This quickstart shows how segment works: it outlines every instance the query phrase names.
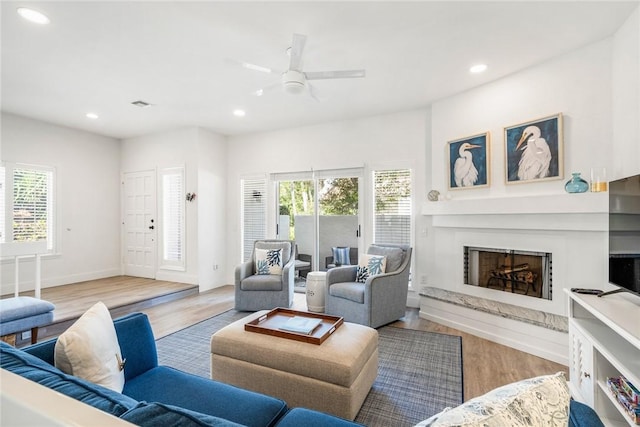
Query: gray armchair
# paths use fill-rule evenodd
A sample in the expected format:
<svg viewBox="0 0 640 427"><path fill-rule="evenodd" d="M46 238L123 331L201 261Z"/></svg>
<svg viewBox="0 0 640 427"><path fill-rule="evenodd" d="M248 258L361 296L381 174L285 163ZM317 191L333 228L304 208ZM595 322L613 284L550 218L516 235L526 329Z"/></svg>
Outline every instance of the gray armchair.
<svg viewBox="0 0 640 427"><path fill-rule="evenodd" d="M295 259L294 255L295 249L295 242L287 240L259 240L254 243L254 248L251 258L235 268L235 309L239 311L255 311L280 307L288 308L292 305L294 293ZM281 275L267 274L256 274L256 249L282 249L282 261L283 267Z"/></svg>
<svg viewBox="0 0 640 427"><path fill-rule="evenodd" d="M386 273L370 276L365 283L356 282L357 266L345 266L333 268L327 271L326 280L327 291L325 305L325 312L330 315L341 316L348 322L357 323L376 328L397 320L405 315L412 248L406 245L374 244L367 249L368 254L386 256Z"/></svg>

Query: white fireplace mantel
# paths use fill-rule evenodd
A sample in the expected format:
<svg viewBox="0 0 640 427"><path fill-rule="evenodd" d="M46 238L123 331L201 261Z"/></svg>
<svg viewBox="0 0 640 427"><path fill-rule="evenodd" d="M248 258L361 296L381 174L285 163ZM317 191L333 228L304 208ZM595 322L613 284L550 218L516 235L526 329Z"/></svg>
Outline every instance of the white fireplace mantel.
<svg viewBox="0 0 640 427"><path fill-rule="evenodd" d="M467 199L455 199L423 203L422 214L433 218L432 223L434 227L478 228L493 229L548 230L587 231L607 231L608 192L595 193L563 194Z"/></svg>

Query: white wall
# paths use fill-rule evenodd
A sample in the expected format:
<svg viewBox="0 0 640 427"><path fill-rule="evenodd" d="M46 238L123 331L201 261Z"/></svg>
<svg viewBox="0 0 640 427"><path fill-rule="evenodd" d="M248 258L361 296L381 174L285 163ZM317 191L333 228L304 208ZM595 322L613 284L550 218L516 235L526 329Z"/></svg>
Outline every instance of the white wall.
<svg viewBox="0 0 640 427"><path fill-rule="evenodd" d="M610 179L615 179L640 173L640 7L638 7L617 32L613 39L613 108L613 170Z"/></svg>
<svg viewBox="0 0 640 427"><path fill-rule="evenodd" d="M484 203L493 198L557 194L564 195L564 184L572 172L582 172L588 180L590 167L604 167L621 175L637 174L640 169L638 126L639 74L638 10L614 37L589 45L547 62L467 92L437 102L432 105L432 186L446 194L447 167L445 147L448 141L487 131L491 132L491 184L489 188L452 191L447 193L453 202L439 202L456 206L455 200L476 199ZM560 290L576 286L606 288L606 257L607 237L606 210L599 207L597 213L573 216L572 221L584 221L582 231L555 231L557 223L521 232L516 225L510 230L488 230L469 222L457 227L432 228L428 255L429 285L471 295L487 297L487 291L464 285L461 270L461 243L474 239L486 242L504 240L516 235L523 249L534 246L549 247L554 257L553 300L528 302L528 298L499 295L495 299L556 314L566 314L565 296ZM514 185L505 184L504 127L551 115L562 112L564 120L564 179ZM552 333L538 330L535 337L549 344L532 348L528 343L530 331L503 343L549 358L544 352L555 345ZM434 320L472 332L480 322L479 315L458 316L457 309L436 313ZM500 317L493 316L483 330L486 337L500 342L501 336L506 334L505 323ZM425 303L423 316L430 318L433 307ZM555 352L555 360L563 361L568 351ZM547 200L542 196L539 203L553 203L553 198ZM551 221L560 221L553 215L545 215ZM512 238L504 247L514 247ZM565 195L565 197L587 197L582 195ZM489 219L477 218L486 224ZM581 225L577 224L574 230L580 230Z"/></svg>
<svg viewBox="0 0 640 427"><path fill-rule="evenodd" d="M227 191L227 157L226 138L202 129L198 129L198 183L197 196L195 201L198 211L198 263L199 269L198 278L201 292L205 290L231 283L226 281L225 267L227 263L227 211L226 207Z"/></svg>
<svg viewBox="0 0 640 427"><path fill-rule="evenodd" d="M122 172L131 172L147 170L159 171L164 168L185 166L186 192L194 192L198 195L194 201L186 203L186 272L157 269L156 278L160 280L170 280L200 285L202 290L226 284L219 271L212 270L214 265L222 266L225 262L223 245L226 237L224 214L226 175L225 162L226 154L224 137L196 127L191 127L171 131L123 140L121 144L121 164ZM198 266L201 259L205 263L202 267ZM204 225L205 229L200 231L200 225Z"/></svg>
<svg viewBox="0 0 640 427"><path fill-rule="evenodd" d="M365 176L370 176L370 170L383 167L413 168L415 186L414 191L415 196L414 211L418 215L420 203L425 193L425 147L428 113L427 109L284 130L232 137L228 138L228 215L229 223L227 244L229 256L227 268L227 280L232 284L234 267L240 262L240 213L239 184L241 176L261 173L290 172L358 167L365 167ZM370 218L370 197L371 187L369 179L365 179L365 207L364 218ZM274 207L268 207L271 211L268 220L269 233L274 236L275 212ZM363 225L371 236L371 225L370 221ZM370 241L361 242L364 248Z"/></svg>
<svg viewBox="0 0 640 427"><path fill-rule="evenodd" d="M535 183L512 185L505 185L505 163L504 128L559 113L563 113L564 131L564 160L565 178L571 177L571 172L581 172L588 180L590 167L611 167L612 157L611 40L606 40L566 54L555 59L475 89L433 104L433 139L432 150L433 162L432 177L434 187L446 193L447 160L445 156L446 142L486 131L491 133L491 183L490 188L450 191L451 198L478 198L557 193L564 192L565 179Z"/></svg>
<svg viewBox="0 0 640 427"><path fill-rule="evenodd" d="M581 172L588 178L590 168L598 166L610 168L612 164L611 47L613 42L609 39L572 52L556 59L476 89L435 103L432 107L433 115L432 154L433 158L432 177L435 189L446 192L446 171L445 142L485 131L491 131L491 184L490 188L452 191L448 193L452 199L485 198L564 193L564 184L572 172ZM559 180L513 185L505 185L505 161L503 127L562 112L564 120L564 161L565 177ZM429 258L428 271L434 272L440 283L434 285L441 287L459 286L454 283L446 283L449 273L460 269L456 258L447 262L433 253ZM589 253L581 253L586 265L603 265L603 252L592 246ZM568 277L578 279L582 277L580 269L568 272ZM604 276L600 268L598 277Z"/></svg>
<svg viewBox="0 0 640 427"><path fill-rule="evenodd" d="M56 223L58 243L58 255L44 258L42 266L42 282L45 287L106 277L120 274L120 216L117 208L120 204L119 165L120 146L117 140L6 113L2 113L2 161L54 166L56 170ZM33 289L33 261L21 261L20 279L22 283L21 290ZM2 261L2 294L11 293L13 288L13 262Z"/></svg>

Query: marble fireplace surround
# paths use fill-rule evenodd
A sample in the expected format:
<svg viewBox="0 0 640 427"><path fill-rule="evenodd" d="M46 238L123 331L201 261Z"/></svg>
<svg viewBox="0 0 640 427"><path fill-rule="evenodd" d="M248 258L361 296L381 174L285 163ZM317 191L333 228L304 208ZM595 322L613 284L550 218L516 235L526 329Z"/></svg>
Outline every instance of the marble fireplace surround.
<svg viewBox="0 0 640 427"><path fill-rule="evenodd" d="M421 214L431 217L435 250L434 260L430 266L428 285L420 289L420 316L560 363L567 363L568 350L566 289L573 287L601 287L606 281L606 265L608 217L608 193L595 193L562 194L474 199L457 199L424 203ZM505 248L553 253L553 291L551 301L464 284L464 246Z"/></svg>

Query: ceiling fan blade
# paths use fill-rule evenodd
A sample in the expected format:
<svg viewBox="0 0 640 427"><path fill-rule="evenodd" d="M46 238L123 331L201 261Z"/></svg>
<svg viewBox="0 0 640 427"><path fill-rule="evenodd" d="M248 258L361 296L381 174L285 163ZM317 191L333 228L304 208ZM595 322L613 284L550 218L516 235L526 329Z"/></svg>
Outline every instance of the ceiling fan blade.
<svg viewBox="0 0 640 427"><path fill-rule="evenodd" d="M260 72L272 74L281 74L281 71L248 62L231 59L227 58L226 61L227 63L247 69Z"/></svg>
<svg viewBox="0 0 640 427"><path fill-rule="evenodd" d="M365 70L342 70L340 71L333 71L311 72L306 72L304 73L307 80L332 79L347 78L361 78L365 77Z"/></svg>
<svg viewBox="0 0 640 427"><path fill-rule="evenodd" d="M317 89L312 85L308 82L307 81L306 87L307 85L309 96L315 100L315 101L320 102L320 100L317 95Z"/></svg>
<svg viewBox="0 0 640 427"><path fill-rule="evenodd" d="M290 63L289 70L301 71L302 59L302 55L306 42L306 35L294 34L293 35L292 45L290 51Z"/></svg>
<svg viewBox="0 0 640 427"><path fill-rule="evenodd" d="M263 96L265 92L271 91L277 87L281 86L281 82L279 81L275 81L255 91L251 92L252 95L257 96Z"/></svg>

